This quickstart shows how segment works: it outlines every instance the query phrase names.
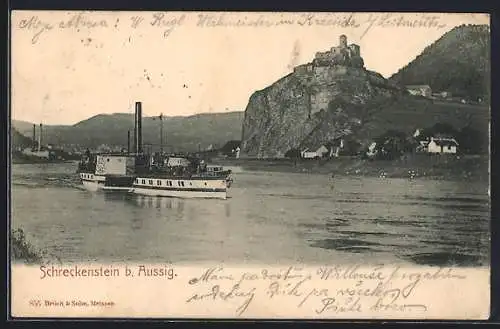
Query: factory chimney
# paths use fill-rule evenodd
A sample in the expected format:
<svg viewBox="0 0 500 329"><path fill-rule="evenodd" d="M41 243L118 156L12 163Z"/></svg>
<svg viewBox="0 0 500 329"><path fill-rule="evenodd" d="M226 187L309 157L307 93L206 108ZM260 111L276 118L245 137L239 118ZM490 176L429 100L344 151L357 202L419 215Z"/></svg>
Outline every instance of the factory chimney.
<svg viewBox="0 0 500 329"><path fill-rule="evenodd" d="M41 150L42 136L42 123L40 123L38 142L38 152L42 151Z"/></svg>
<svg viewBox="0 0 500 329"><path fill-rule="evenodd" d="M140 102L136 102L135 105L135 124L134 128L135 148L135 152L138 154L143 152L142 147L142 103Z"/></svg>
<svg viewBox="0 0 500 329"><path fill-rule="evenodd" d="M33 128L32 141L32 150L34 150L36 146L36 124L33 124Z"/></svg>

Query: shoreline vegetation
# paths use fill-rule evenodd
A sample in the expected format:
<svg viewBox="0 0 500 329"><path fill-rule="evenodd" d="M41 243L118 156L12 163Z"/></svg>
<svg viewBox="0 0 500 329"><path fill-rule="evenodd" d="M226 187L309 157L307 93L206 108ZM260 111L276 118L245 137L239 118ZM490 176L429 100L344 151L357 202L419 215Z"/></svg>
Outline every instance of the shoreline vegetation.
<svg viewBox="0 0 500 329"><path fill-rule="evenodd" d="M343 156L333 159L280 159L214 158L208 161L214 164L240 167L244 170L276 172L327 174L337 176L348 176L371 177L424 179L445 180L462 180L489 181L489 155L436 155L418 154L416 155L408 155L392 160L376 160L364 159L357 156Z"/></svg>
<svg viewBox="0 0 500 329"><path fill-rule="evenodd" d="M49 163L70 163L75 161L79 159L78 158L70 159L47 159L34 156L30 156L22 154L18 152L12 152L12 164L28 164Z"/></svg>
<svg viewBox="0 0 500 329"><path fill-rule="evenodd" d="M18 264L23 263L27 265L37 265L48 264L56 262L61 263L59 257L51 255L44 251L40 250L33 245L27 238L22 228L15 229L11 229L10 236L10 252L11 262L14 264Z"/></svg>
<svg viewBox="0 0 500 329"><path fill-rule="evenodd" d="M23 262L28 265L38 264L42 263L44 258L43 254L32 245L27 239L23 229L17 228L19 229L11 229L10 239L11 255L11 261L14 263L18 263Z"/></svg>
<svg viewBox="0 0 500 329"><path fill-rule="evenodd" d="M341 156L331 159L298 159L280 158L274 159L215 157L208 156L206 159L209 164L238 167L248 171L260 171L290 173L321 174L337 176L343 176L397 178L428 179L441 180L472 180L489 182L490 176L490 160L489 155L451 155L408 154L392 160L366 159L359 156ZM76 160L54 160L34 159L26 157L16 157L12 156L12 164L53 164L72 163Z"/></svg>

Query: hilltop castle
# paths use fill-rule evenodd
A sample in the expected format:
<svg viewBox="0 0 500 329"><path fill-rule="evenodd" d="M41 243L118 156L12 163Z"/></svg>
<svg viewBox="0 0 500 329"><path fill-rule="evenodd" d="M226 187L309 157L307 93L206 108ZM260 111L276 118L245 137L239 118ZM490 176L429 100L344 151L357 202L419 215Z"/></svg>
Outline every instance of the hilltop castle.
<svg viewBox="0 0 500 329"><path fill-rule="evenodd" d="M313 61L313 66L323 66L340 65L361 68L364 66L364 62L360 54L360 46L355 44L347 45L347 38L344 34L339 37L339 45L331 48L329 51L323 52L317 52Z"/></svg>

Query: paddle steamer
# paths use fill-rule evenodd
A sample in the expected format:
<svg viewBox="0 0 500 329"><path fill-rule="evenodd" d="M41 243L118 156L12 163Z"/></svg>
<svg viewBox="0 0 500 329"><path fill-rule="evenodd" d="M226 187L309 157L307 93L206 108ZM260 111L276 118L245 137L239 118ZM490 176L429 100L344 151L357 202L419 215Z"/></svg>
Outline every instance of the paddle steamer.
<svg viewBox="0 0 500 329"><path fill-rule="evenodd" d="M201 160L184 156L168 156L170 157L153 159L149 168L142 168L137 165L137 175L133 183L132 193L140 195L167 197L194 198L204 198L227 199L227 191L232 180L230 170L220 170L220 167L212 167L209 171L205 163Z"/></svg>
<svg viewBox="0 0 500 329"><path fill-rule="evenodd" d="M130 191L135 177L135 157L124 154L98 154L92 155L88 153L80 161L78 171L80 179L83 185L87 190L92 191L104 190L105 191Z"/></svg>
<svg viewBox="0 0 500 329"><path fill-rule="evenodd" d="M227 190L233 182L230 170L226 170L221 166L207 166L203 160L192 157L180 155L166 155L162 153L151 155L144 154L142 148L142 108L140 102L136 102L134 137L134 147L135 153L105 154L91 155L88 151L80 163L78 172L85 188L92 191L104 190L111 191L124 191L140 195L188 198L210 198L227 199ZM129 150L130 148L130 135L129 137Z"/></svg>

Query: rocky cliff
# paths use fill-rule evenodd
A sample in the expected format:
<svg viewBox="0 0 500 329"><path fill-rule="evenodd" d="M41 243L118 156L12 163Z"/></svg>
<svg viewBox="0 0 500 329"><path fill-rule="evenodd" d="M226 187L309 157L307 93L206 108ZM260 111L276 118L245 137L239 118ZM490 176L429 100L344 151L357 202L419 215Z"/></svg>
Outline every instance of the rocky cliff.
<svg viewBox="0 0 500 329"><path fill-rule="evenodd" d="M354 134L367 126L377 111L382 110L383 105L405 96L401 89L384 78L378 73L369 71L361 67L338 65L316 66L311 63L295 67L294 72L282 78L270 86L251 95L245 111L242 133L242 156L265 158L283 157L289 149L309 147L313 148L322 143L326 143L342 136Z"/></svg>

